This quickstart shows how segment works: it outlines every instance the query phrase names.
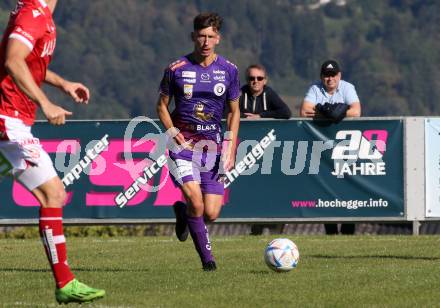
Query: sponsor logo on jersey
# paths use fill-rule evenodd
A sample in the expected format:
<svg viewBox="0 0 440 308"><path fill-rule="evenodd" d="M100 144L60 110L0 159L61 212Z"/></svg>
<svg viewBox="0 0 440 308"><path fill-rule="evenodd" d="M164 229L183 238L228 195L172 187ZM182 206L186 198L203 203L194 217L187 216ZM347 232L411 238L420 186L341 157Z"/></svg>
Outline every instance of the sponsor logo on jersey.
<svg viewBox="0 0 440 308"><path fill-rule="evenodd" d="M210 124L202 125L204 124L199 124L197 125L196 126L196 130L199 131L213 131L217 130L217 125L215 124Z"/></svg>
<svg viewBox="0 0 440 308"><path fill-rule="evenodd" d="M225 75L221 75L219 76L217 75L212 78L216 81L226 82L225 81Z"/></svg>
<svg viewBox="0 0 440 308"><path fill-rule="evenodd" d="M210 83L211 82L210 77L211 76L207 73L202 73L201 76L201 82L208 83Z"/></svg>
<svg viewBox="0 0 440 308"><path fill-rule="evenodd" d="M213 113L208 113L205 111L205 107L203 103L202 102L198 102L194 107L194 113L195 117L199 119L204 121L208 121L213 117Z"/></svg>
<svg viewBox="0 0 440 308"><path fill-rule="evenodd" d="M191 99L193 94L193 85L191 84L184 84L184 97L187 99Z"/></svg>
<svg viewBox="0 0 440 308"><path fill-rule="evenodd" d="M43 51L41 54L41 56L42 58L46 56L51 56L53 53L55 49L56 43L56 39L52 40L45 42L44 46Z"/></svg>
<svg viewBox="0 0 440 308"><path fill-rule="evenodd" d="M195 79L190 79L186 78L182 80L186 83L190 83L195 84L196 83L196 79L194 78Z"/></svg>
<svg viewBox="0 0 440 308"><path fill-rule="evenodd" d="M225 93L226 87L223 83L217 83L216 85L215 83L214 90L214 94L217 96L221 96Z"/></svg>
<svg viewBox="0 0 440 308"><path fill-rule="evenodd" d="M214 70L213 73L219 75L217 74L224 75L227 73L223 70Z"/></svg>
<svg viewBox="0 0 440 308"><path fill-rule="evenodd" d="M182 71L182 77L185 78L196 78L196 72L194 71Z"/></svg>

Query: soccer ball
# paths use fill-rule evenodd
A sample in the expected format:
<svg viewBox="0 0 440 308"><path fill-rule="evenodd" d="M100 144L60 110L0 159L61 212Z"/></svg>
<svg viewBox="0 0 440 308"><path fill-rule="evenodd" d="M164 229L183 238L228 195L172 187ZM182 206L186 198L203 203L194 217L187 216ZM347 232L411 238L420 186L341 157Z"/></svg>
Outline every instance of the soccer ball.
<svg viewBox="0 0 440 308"><path fill-rule="evenodd" d="M284 238L279 238L273 240L266 246L264 257L265 261L269 268L275 271L280 272L284 272L289 271L296 267L299 260L299 251L296 245L291 240Z"/></svg>

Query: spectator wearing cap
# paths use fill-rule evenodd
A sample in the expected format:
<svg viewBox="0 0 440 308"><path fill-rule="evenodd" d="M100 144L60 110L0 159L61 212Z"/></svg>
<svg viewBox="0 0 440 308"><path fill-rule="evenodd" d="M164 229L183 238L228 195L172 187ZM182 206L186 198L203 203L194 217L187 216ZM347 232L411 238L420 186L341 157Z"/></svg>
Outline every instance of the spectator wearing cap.
<svg viewBox="0 0 440 308"><path fill-rule="evenodd" d="M252 64L246 70L246 76L247 84L241 88L242 94L240 98L240 105L241 117L252 119L267 118L287 119L291 117L291 111L287 105L271 87L267 86L267 76L266 69L261 64Z"/></svg>
<svg viewBox="0 0 440 308"><path fill-rule="evenodd" d="M316 109L316 105L319 104L323 105L327 103L331 104L342 103L349 105L346 115L348 117L360 117L361 113L361 104L355 89L354 85L341 79L341 72L339 64L333 60L326 60L321 67L320 80L312 84L308 90L302 103L300 110L300 117L316 117L318 114Z"/></svg>
<svg viewBox="0 0 440 308"><path fill-rule="evenodd" d="M341 72L339 64L333 60L326 60L321 67L320 80L312 84L308 90L302 103L300 110L300 117L311 117L313 118L321 116L316 107L320 104L322 107L325 103L334 104L341 103L349 105L349 107L346 111L345 117L360 117L361 113L361 104L355 89L354 85L341 79ZM326 234L336 234L340 233L345 234L354 234L355 230L355 224L341 224L340 231L337 224L324 224Z"/></svg>

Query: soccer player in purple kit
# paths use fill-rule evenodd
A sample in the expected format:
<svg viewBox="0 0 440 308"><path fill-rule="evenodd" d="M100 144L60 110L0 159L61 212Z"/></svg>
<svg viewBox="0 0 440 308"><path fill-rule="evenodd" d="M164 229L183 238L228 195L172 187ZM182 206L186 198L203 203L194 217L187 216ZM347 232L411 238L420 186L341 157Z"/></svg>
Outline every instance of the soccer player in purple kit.
<svg viewBox="0 0 440 308"><path fill-rule="evenodd" d="M158 115L167 132L178 146L170 149L170 158L169 169L175 183L179 186L188 204L176 203L174 209L176 216L176 235L180 241L186 241L189 231L202 263L204 271L216 271L216 264L212 254L208 231L204 221L214 221L219 215L223 201L224 189L221 173L233 167L235 160L235 148L240 118L239 104L240 88L238 70L234 64L214 52L215 48L220 42L220 30L223 20L217 13L202 13L194 18L194 31L190 34L194 45L194 51L172 63L165 71L160 87L160 94L157 107ZM222 137L221 120L226 103L229 104L230 112L227 122L227 133ZM175 110L170 114L168 107L173 96L175 101Z"/></svg>

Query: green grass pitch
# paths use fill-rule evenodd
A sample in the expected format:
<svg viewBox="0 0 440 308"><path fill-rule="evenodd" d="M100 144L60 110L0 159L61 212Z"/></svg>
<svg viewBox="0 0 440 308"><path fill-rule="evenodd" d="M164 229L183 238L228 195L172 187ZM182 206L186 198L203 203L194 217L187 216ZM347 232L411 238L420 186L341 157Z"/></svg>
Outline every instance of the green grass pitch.
<svg viewBox="0 0 440 308"><path fill-rule="evenodd" d="M203 272L191 240L181 243L171 237L121 237L103 238L93 237L68 239L69 262L78 279L92 286L105 289L107 294L104 299L94 302L86 307L415 307L440 307L440 236L273 236L250 236L212 237L213 247L218 267L217 272ZM54 297L54 285L41 243L38 239L0 239L0 307L57 307ZM263 261L264 248L269 241L277 237L287 237L298 245L300 252L300 260L297 268L287 273L277 273L270 270Z"/></svg>

